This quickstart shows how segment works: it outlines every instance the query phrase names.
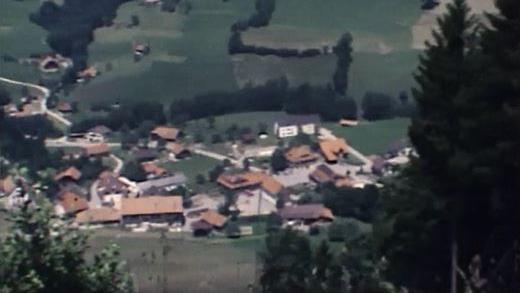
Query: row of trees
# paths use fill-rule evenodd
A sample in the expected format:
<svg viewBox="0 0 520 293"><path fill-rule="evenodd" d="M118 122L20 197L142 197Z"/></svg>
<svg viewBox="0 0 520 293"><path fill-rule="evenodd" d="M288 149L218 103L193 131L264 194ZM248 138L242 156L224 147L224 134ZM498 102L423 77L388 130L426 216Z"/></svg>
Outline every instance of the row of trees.
<svg viewBox="0 0 520 293"><path fill-rule="evenodd" d="M249 18L244 20L240 20L234 23L231 27L231 31L234 32L245 31L250 27L254 27L256 28L266 26L268 25L270 21L276 5L276 0L255 0L255 10L253 14Z"/></svg>
<svg viewBox="0 0 520 293"><path fill-rule="evenodd" d="M284 110L289 113L298 114L319 113L323 119L327 120L336 121L343 117L357 117L357 106L353 99L337 95L330 86L326 87L311 86L307 84L294 88L290 88L286 79L281 79L268 82L265 85L257 87L246 87L235 92L217 92L197 96L192 99L183 99L175 101L171 104L170 110L170 114L173 121L181 122L189 120L231 113L255 111L280 111Z"/></svg>
<svg viewBox="0 0 520 293"><path fill-rule="evenodd" d="M231 36L228 43L228 54L254 54L262 56L272 55L284 58L293 57L303 58L308 57L314 57L319 55L324 52L320 49L313 48L300 50L299 49L277 48L273 48L256 45L248 45L244 44L242 39L241 32L237 31L234 31Z"/></svg>

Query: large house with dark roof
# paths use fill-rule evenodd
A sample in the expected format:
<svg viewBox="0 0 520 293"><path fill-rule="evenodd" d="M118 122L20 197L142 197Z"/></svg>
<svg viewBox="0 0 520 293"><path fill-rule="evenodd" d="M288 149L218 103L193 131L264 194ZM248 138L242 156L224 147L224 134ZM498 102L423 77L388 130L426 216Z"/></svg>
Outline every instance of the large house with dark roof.
<svg viewBox="0 0 520 293"><path fill-rule="evenodd" d="M285 115L281 118L276 121L274 125L274 132L278 138L294 137L301 133L309 135L313 135L317 134L319 129L320 119L319 115L314 114L312 115Z"/></svg>
<svg viewBox="0 0 520 293"><path fill-rule="evenodd" d="M297 221L307 225L312 224L318 222L329 222L334 220L334 216L331 210L327 208L322 204L306 204L302 205L287 206L278 211L281 218L285 221Z"/></svg>

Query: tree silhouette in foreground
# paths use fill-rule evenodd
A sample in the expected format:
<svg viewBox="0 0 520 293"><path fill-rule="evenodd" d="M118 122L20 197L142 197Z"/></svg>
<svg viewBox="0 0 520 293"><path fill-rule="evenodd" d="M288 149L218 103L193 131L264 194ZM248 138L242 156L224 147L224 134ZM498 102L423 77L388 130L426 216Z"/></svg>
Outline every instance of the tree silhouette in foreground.
<svg viewBox="0 0 520 293"><path fill-rule="evenodd" d="M134 292L132 280L124 267L124 263L119 260L119 253L116 245L110 245L94 256L93 261L87 262L85 258L85 253L87 249L87 236L54 217L49 206L45 204L38 208L32 203L28 202L10 216L11 225L5 238L0 239L0 292L110 292L114 293L125 292Z"/></svg>

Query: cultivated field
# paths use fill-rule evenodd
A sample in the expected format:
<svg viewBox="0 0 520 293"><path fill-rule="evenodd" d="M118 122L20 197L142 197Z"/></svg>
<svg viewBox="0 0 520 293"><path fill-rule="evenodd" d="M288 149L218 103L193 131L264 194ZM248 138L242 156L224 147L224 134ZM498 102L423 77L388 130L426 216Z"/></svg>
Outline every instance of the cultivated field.
<svg viewBox="0 0 520 293"><path fill-rule="evenodd" d="M17 58L27 57L31 53L51 51L45 43L46 32L43 29L29 21L29 14L37 10L40 4L40 0L26 0L22 1L2 0L0 7L0 57L5 54ZM10 62L6 62L4 58L0 58L0 76L9 78L18 79L25 81L34 81L38 80L39 74L38 70L31 66L23 66L17 63Z"/></svg>

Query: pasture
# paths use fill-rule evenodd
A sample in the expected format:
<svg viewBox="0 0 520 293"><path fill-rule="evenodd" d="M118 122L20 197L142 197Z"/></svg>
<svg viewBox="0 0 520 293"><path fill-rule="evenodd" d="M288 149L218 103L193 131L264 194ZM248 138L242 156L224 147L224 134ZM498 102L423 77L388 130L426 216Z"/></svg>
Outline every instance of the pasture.
<svg viewBox="0 0 520 293"><path fill-rule="evenodd" d="M344 138L351 145L365 155L377 154L381 154L387 151L392 143L399 140L407 137L408 126L410 125L410 120L403 118L395 118L397 119L374 121L376 122L368 122L362 121L357 127L343 127L336 123L328 123L323 126L332 131L336 136Z"/></svg>
<svg viewBox="0 0 520 293"><path fill-rule="evenodd" d="M45 42L46 31L29 21L29 14L37 10L40 4L40 0L27 0L23 1L3 0L0 6L0 56L7 55L16 58L28 57L32 53L38 53L51 51ZM39 71L34 66L22 65L16 62L9 62L0 57L0 76L25 81L37 81L39 77Z"/></svg>

